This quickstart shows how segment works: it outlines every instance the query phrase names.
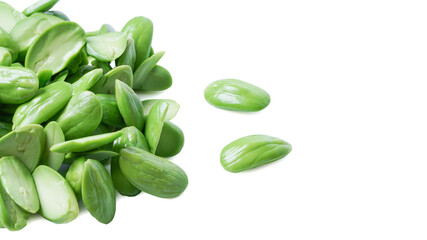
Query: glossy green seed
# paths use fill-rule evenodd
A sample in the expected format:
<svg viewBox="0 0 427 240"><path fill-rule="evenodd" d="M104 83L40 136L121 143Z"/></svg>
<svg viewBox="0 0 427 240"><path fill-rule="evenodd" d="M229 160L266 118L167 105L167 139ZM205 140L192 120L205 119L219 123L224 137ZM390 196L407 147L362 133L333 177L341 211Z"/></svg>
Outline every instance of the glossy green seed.
<svg viewBox="0 0 427 240"><path fill-rule="evenodd" d="M109 150L99 149L98 150L94 150L86 152L82 152L68 153L66 154L64 163L69 164L73 163L75 160L81 157L85 157L87 159L93 159L101 162L105 162L113 157L119 156L120 155L116 152L112 151Z"/></svg>
<svg viewBox="0 0 427 240"><path fill-rule="evenodd" d="M142 192L141 191L133 185L129 181L124 175L120 168L119 163L119 157L116 157L111 160L111 175L113 183L115 188L121 195L130 197L135 196Z"/></svg>
<svg viewBox="0 0 427 240"><path fill-rule="evenodd" d="M72 84L73 88L73 95L75 95L84 91L86 91L93 87L101 78L103 74L103 70L98 68L90 71L85 74Z"/></svg>
<svg viewBox="0 0 427 240"><path fill-rule="evenodd" d="M169 99L150 99L142 101L142 103L144 111L144 116L148 116L149 113L154 105L159 102L164 102L168 103L169 107L168 108L167 113L165 117L165 121L169 121L175 117L178 112L180 108L180 106L176 101Z"/></svg>
<svg viewBox="0 0 427 240"><path fill-rule="evenodd" d="M14 61L17 59L19 51L19 49L18 45L15 41L9 34L8 32L0 27L0 47L2 47L8 50L11 56L12 61ZM0 6L1 8L1 3Z"/></svg>
<svg viewBox="0 0 427 240"><path fill-rule="evenodd" d="M84 165L84 169L82 181L82 195L83 201L85 206L91 214L94 217L100 222L106 224L112 221L114 217L116 209L116 199L114 186L111 178L108 172L105 168L100 162L90 159L88 159Z"/></svg>
<svg viewBox="0 0 427 240"><path fill-rule="evenodd" d="M114 141L113 146L113 151L119 153L121 149L129 147L135 147L148 151L149 149L147 141L145 137L140 130L132 126L128 127L126 127L121 130L122 134L121 136Z"/></svg>
<svg viewBox="0 0 427 240"><path fill-rule="evenodd" d="M124 121L120 113L115 96L111 94L98 94L95 96L97 96L101 103L103 115L102 119L102 123L103 123L112 127L115 127L122 128L126 126Z"/></svg>
<svg viewBox="0 0 427 240"><path fill-rule="evenodd" d="M127 39L127 43L126 48L124 52L116 61L116 65L119 66L123 65L127 65L131 67L131 69L134 69L134 65L136 60L136 52L134 42L132 38Z"/></svg>
<svg viewBox="0 0 427 240"><path fill-rule="evenodd" d="M148 77L158 62L163 56L165 52L159 52L148 58L142 63L136 69L134 73L134 83L133 88L135 89L142 90L146 80L148 79Z"/></svg>
<svg viewBox="0 0 427 240"><path fill-rule="evenodd" d="M13 231L17 231L22 229L26 226L27 222L26 221L28 214L21 208L11 199L6 191L0 181L0 221L8 230Z"/></svg>
<svg viewBox="0 0 427 240"><path fill-rule="evenodd" d="M142 130L144 125L143 111L143 107L138 97L133 90L129 86L122 82L117 79L115 86L116 90L115 95L119 110L127 126L134 126L138 129Z"/></svg>
<svg viewBox="0 0 427 240"><path fill-rule="evenodd" d="M158 145L156 150L155 155L162 157L172 157L178 154L182 149L184 145L184 135L182 131L179 127L172 123L167 121L165 121L163 127Z"/></svg>
<svg viewBox="0 0 427 240"><path fill-rule="evenodd" d="M38 191L40 202L40 215L46 219L55 223L66 223L71 221L78 217L79 209L77 200L73 190L67 181L59 173L47 166L42 165L37 167L33 173L33 177Z"/></svg>
<svg viewBox="0 0 427 240"><path fill-rule="evenodd" d="M76 82L80 79L86 74L95 69L95 67L90 65L81 65L77 71L73 73L69 72L68 76L66 80L67 82L72 83L72 84ZM102 73L103 75L103 72Z"/></svg>
<svg viewBox="0 0 427 240"><path fill-rule="evenodd" d="M30 124L40 124L50 119L64 107L68 102L72 95L72 87L70 83L64 82L56 82L39 90L36 96L31 100L19 106L15 113L13 117L13 127L14 129Z"/></svg>
<svg viewBox="0 0 427 240"><path fill-rule="evenodd" d="M46 137L46 142L43 156L40 162L40 165L44 165L48 166L57 171L58 171L62 164L65 156L64 153L51 152L50 149L53 145L64 142L65 141L65 137L63 132L60 126L57 122L53 121L51 121L45 126L44 130Z"/></svg>
<svg viewBox="0 0 427 240"><path fill-rule="evenodd" d="M226 79L224 80L219 80L212 83L205 89L204 95L207 102L216 107L227 110L238 111L249 111L247 112L259 111L265 108L269 105L270 101L270 97L268 93L260 88L254 85L239 80L231 79Z"/></svg>
<svg viewBox="0 0 427 240"><path fill-rule="evenodd" d="M44 13L55 16L56 17L60 18L65 21L69 21L70 20L63 12L59 11L47 11Z"/></svg>
<svg viewBox="0 0 427 240"><path fill-rule="evenodd" d="M113 150L119 153L121 149L129 147L136 147L148 151L148 145L146 140L144 136L141 131L132 126L133 127L122 128L122 135L114 141ZM120 168L119 163L119 157L113 157L111 163L111 174L114 185L117 191L121 194L127 196L134 196L138 195L141 191L131 184L127 178L125 177Z"/></svg>
<svg viewBox="0 0 427 240"><path fill-rule="evenodd" d="M12 62L12 57L10 53L7 48L1 47L0 48L0 66L7 66L5 67L11 66Z"/></svg>
<svg viewBox="0 0 427 240"><path fill-rule="evenodd" d="M98 126L102 119L102 109L101 104L95 94L89 91L84 91L73 96L70 100L68 104L63 111L62 111L57 119L58 124L60 125L64 133L66 139L74 139L89 136Z"/></svg>
<svg viewBox="0 0 427 240"><path fill-rule="evenodd" d="M145 135L147 139L148 144L150 148L150 152L155 153L159 142L164 123L164 120L166 116L169 107L168 103L164 102L158 102L158 103L154 105L150 111L149 116L148 114L145 130Z"/></svg>
<svg viewBox="0 0 427 240"><path fill-rule="evenodd" d="M65 68L80 52L85 43L85 31L77 24L72 22L66 21L54 25L42 33L33 43L28 50L25 61L25 67L29 68L36 72L47 69L51 70L52 74L56 74Z"/></svg>
<svg viewBox="0 0 427 240"><path fill-rule="evenodd" d="M81 192L82 180L84 168L84 164L87 158L83 157L79 157L73 161L66 175L66 179L74 191L75 195L76 195L77 199L81 199Z"/></svg>
<svg viewBox="0 0 427 240"><path fill-rule="evenodd" d="M16 10L8 4L2 1L0 1L0 28L4 29L6 32L10 32L11 30L17 22L25 17L23 14Z"/></svg>
<svg viewBox="0 0 427 240"><path fill-rule="evenodd" d="M291 152L292 148L290 144L280 139L265 135L250 135L236 140L224 147L221 153L220 161L225 170L232 172L239 172L251 169L283 158Z"/></svg>
<svg viewBox="0 0 427 240"><path fill-rule="evenodd" d="M121 149L119 162L121 170L127 179L137 188L149 194L163 198L171 198L179 196L186 188L188 184L188 178L184 171L177 165L165 159L138 148L133 147L129 148Z"/></svg>
<svg viewBox="0 0 427 240"><path fill-rule="evenodd" d="M25 9L24 10L22 13L27 16L29 16L35 13L40 12L44 12L49 10L60 0L39 0Z"/></svg>
<svg viewBox="0 0 427 240"><path fill-rule="evenodd" d="M9 156L14 156L23 162L30 172L32 172L38 164L43 154L44 149L46 140L46 137L42 126L33 124L31 124L15 130L4 136L0 140L0 157Z"/></svg>
<svg viewBox="0 0 427 240"><path fill-rule="evenodd" d="M156 65L149 74L143 84L141 88L141 90L148 91L162 91L167 89L171 87L172 85L172 78L168 70L161 66L157 65Z"/></svg>
<svg viewBox="0 0 427 240"><path fill-rule="evenodd" d="M126 35L120 32L109 32L94 36L92 36L87 38L87 50L88 54L92 56L96 59L100 61L108 62L113 61L119 57L124 52L126 47L127 41Z"/></svg>
<svg viewBox="0 0 427 240"><path fill-rule="evenodd" d="M130 87L132 88L133 82L133 75L132 70L129 66L125 65L121 66L119 66L106 73L91 89L92 92L99 94L114 94L115 92L115 80L119 80L125 83Z"/></svg>
<svg viewBox="0 0 427 240"><path fill-rule="evenodd" d="M25 165L21 161L15 157L11 156L7 157L0 158L0 179L1 183L5 190L15 203L23 209L28 212L32 213L36 213L40 208L39 199L34 181L32 176Z"/></svg>
<svg viewBox="0 0 427 240"><path fill-rule="evenodd" d="M112 142L123 134L119 131L116 132L103 134L86 137L84 138L76 139L53 145L50 150L56 152L66 153L71 152L85 152L93 150L103 146Z"/></svg>
<svg viewBox="0 0 427 240"><path fill-rule="evenodd" d="M133 39L136 53L136 58L133 70L134 69L137 69L141 63L145 61L149 56L151 45L153 33L153 24L151 20L144 17L140 16L132 19L127 22L121 31L126 34L129 38Z"/></svg>
<svg viewBox="0 0 427 240"><path fill-rule="evenodd" d="M69 72L68 70L64 70L62 71L56 75L54 77L51 82L52 83L61 81L65 81L68 76Z"/></svg>
<svg viewBox="0 0 427 240"><path fill-rule="evenodd" d="M29 100L35 96L38 90L39 86L39 81L34 72L28 69L20 67L0 67L0 102L8 104L20 104Z"/></svg>
<svg viewBox="0 0 427 240"><path fill-rule="evenodd" d="M19 59L23 61L28 50L30 46L35 40L39 36L47 29L53 25L57 23L62 22L63 20L54 16L46 14L40 13L35 13L29 17L21 19L13 28L10 33L11 37L15 40L19 48Z"/></svg>

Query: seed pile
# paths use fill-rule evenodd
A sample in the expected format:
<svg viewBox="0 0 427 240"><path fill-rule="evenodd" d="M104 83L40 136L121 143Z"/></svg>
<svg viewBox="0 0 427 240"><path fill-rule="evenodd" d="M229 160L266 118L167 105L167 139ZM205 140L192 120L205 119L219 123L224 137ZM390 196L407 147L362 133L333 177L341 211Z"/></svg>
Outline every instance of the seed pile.
<svg viewBox="0 0 427 240"><path fill-rule="evenodd" d="M127 22L121 31L116 31L109 25L105 24L96 32L86 32L62 12L50 10L58 0L40 0L20 13L5 2L0 2L0 226L12 230L19 230L25 227L29 214L38 213L48 220L57 223L66 223L75 219L79 212L78 200L82 199L84 206L99 222L107 224L113 220L116 208L116 191L125 196L137 196L141 191L162 198L172 198L181 194L188 185L187 174L178 166L164 158L178 155L184 144L184 135L181 129L170 121L179 111L179 104L169 99L153 99L141 101L135 91L160 91L168 89L172 84L172 78L167 69L157 64L165 52L155 52L151 46L154 24L146 17L136 17Z"/></svg>

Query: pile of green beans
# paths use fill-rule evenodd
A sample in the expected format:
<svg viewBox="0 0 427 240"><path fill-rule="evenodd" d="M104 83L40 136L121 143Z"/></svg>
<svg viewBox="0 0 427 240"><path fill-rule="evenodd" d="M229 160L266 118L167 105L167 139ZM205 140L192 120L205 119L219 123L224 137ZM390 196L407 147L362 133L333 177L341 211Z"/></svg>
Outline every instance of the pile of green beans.
<svg viewBox="0 0 427 240"><path fill-rule="evenodd" d="M181 106L172 99L150 99L141 101L135 91L163 91L172 86L172 78L168 70L158 64L165 52L154 52L152 47L153 25L150 19L140 16L129 20L120 31L115 31L112 26L105 24L97 31L87 32L60 11L49 11L59 0L40 0L21 12L0 0L0 227L15 231L26 227L28 216L37 213L53 223L68 223L79 215L79 199L90 214L100 222L106 224L113 220L116 210L116 191L125 196L135 196L143 192L162 198L174 198L184 192L188 184L187 175L180 167L166 159L180 153L184 144L184 135L181 129L171 122ZM224 147L220 155L220 162L224 169L230 172L242 172L283 158L293 150L290 144L278 138L265 135L250 135L236 140ZM270 95L262 89L249 83L234 79L226 79L212 82L205 90L204 95L207 102L219 109L248 112L261 111L270 104Z"/></svg>
<svg viewBox="0 0 427 240"><path fill-rule="evenodd" d="M116 31L108 24L103 25L98 31L86 32L76 23L69 20L64 13L50 10L59 0L41 0L20 12L0 0L0 226L13 231L24 229L28 216L37 212L46 219L55 223L64 223L72 221L78 216L80 199L93 217L105 225L113 220L116 209L116 191L125 196L137 196L141 191L162 198L172 198L181 194L188 185L187 175L180 167L166 159L178 154L184 146L184 136L182 130L171 121L180 108L179 103L169 99L152 99L141 101L135 91L163 91L172 86L172 78L167 69L157 64L165 52L154 52L151 46L153 34L153 24L149 18L136 17L127 22L121 31Z"/></svg>

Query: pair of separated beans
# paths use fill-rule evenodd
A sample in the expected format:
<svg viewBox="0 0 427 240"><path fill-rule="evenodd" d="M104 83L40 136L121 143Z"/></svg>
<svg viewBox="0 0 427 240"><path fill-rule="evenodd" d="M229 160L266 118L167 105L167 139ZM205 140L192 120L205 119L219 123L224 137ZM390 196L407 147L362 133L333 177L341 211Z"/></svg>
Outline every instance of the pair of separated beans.
<svg viewBox="0 0 427 240"><path fill-rule="evenodd" d="M251 169L283 158L291 152L292 148L290 144L278 138L265 135L250 135L236 140L224 147L220 155L220 161L225 170L232 172L239 172ZM253 112L262 110L268 106L270 102L270 95L262 89L254 85L240 80L232 79L217 80L206 87L204 95L207 102L216 107L221 109L235 111Z"/></svg>

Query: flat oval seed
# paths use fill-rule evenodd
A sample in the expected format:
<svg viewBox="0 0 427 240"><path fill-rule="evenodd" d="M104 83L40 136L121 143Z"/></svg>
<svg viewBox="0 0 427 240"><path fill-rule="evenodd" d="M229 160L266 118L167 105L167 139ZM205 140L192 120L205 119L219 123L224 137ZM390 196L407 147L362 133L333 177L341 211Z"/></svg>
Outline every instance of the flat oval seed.
<svg viewBox="0 0 427 240"><path fill-rule="evenodd" d="M232 172L239 172L254 168L283 158L291 152L292 148L290 144L280 139L265 135L250 135L236 140L224 147L221 153L220 161L225 170Z"/></svg>
<svg viewBox="0 0 427 240"><path fill-rule="evenodd" d="M92 36L87 38L87 53L96 59L100 61L108 62L113 61L119 57L125 50L127 44L127 40L126 35L120 32L108 32L100 35Z"/></svg>
<svg viewBox="0 0 427 240"><path fill-rule="evenodd" d="M72 95L72 87L70 83L64 82L56 82L45 87L40 89L35 97L31 100L19 106L15 113L13 117L13 127L14 129L30 124L40 124L50 119L64 107L68 102Z"/></svg>
<svg viewBox="0 0 427 240"><path fill-rule="evenodd" d="M120 168L119 163L119 157L116 157L111 160L111 175L113 182L115 188L121 195L130 197L135 196L142 192L141 191L133 185L129 181L124 175Z"/></svg>
<svg viewBox="0 0 427 240"><path fill-rule="evenodd" d="M40 12L44 12L49 10L60 0L39 0L25 9L24 10L22 13L27 16L29 16L35 13Z"/></svg>
<svg viewBox="0 0 427 240"><path fill-rule="evenodd" d="M165 121L169 121L175 117L178 112L180 108L180 106L176 101L169 99L150 99L142 101L142 103L144 111L144 116L148 116L149 113L154 105L159 102L165 102L169 105L167 113L165 117Z"/></svg>
<svg viewBox="0 0 427 240"><path fill-rule="evenodd" d="M123 65L127 65L131 67L131 69L134 69L134 65L136 60L136 54L134 42L132 38L129 38L127 41L127 45L125 50L123 54L116 60L116 65L119 66Z"/></svg>
<svg viewBox="0 0 427 240"><path fill-rule="evenodd" d="M29 100L35 96L38 90L39 86L39 81L34 72L29 69L24 68L20 67L0 67L0 102L8 104L20 104L25 102Z"/></svg>
<svg viewBox="0 0 427 240"><path fill-rule="evenodd" d="M83 157L78 157L80 158L75 159L71 165L66 175L66 179L69 183L72 188L73 188L74 192L76 195L77 199L81 199L81 192L82 180L84 168L84 164L87 158Z"/></svg>
<svg viewBox="0 0 427 240"><path fill-rule="evenodd" d="M10 156L8 157L4 157L0 159L0 179L1 183L5 190L15 203L19 206L26 211L31 213L35 213L39 210L40 206L39 199L35 184L32 176L25 165L21 161L15 157Z"/></svg>
<svg viewBox="0 0 427 240"><path fill-rule="evenodd" d="M52 81L50 82L52 83L61 81L65 81L68 76L69 72L68 70L64 70L62 71L56 75Z"/></svg>
<svg viewBox="0 0 427 240"><path fill-rule="evenodd" d="M76 72L72 73L71 74L70 70L68 75L69 75L66 80L68 82L72 84L73 84L79 80L86 74L91 71L95 69L95 67L90 65L83 65L79 67L79 68Z"/></svg>
<svg viewBox="0 0 427 240"><path fill-rule="evenodd" d="M141 88L141 90L148 91L162 91L167 89L171 87L172 85L172 78L168 70L161 66L157 65L151 70L151 71L148 75Z"/></svg>
<svg viewBox="0 0 427 240"><path fill-rule="evenodd" d="M129 86L122 82L117 79L115 86L116 90L115 95L119 110L127 126L134 126L138 129L142 130L144 125L143 111L143 107L138 97L135 93Z"/></svg>
<svg viewBox="0 0 427 240"><path fill-rule="evenodd" d="M204 96L207 102L216 107L227 110L238 111L249 111L247 112L259 111L265 108L269 105L270 101L270 97L268 93L260 88L254 85L239 80L231 79L226 79L224 80L219 80L212 83L205 89Z"/></svg>
<svg viewBox="0 0 427 240"><path fill-rule="evenodd" d="M156 151L160 138L163 127L164 120L169 107L168 103L164 102L159 102L153 106L147 118L147 121L145 131L145 135L147 139L148 144L150 148L150 152L154 154Z"/></svg>
<svg viewBox="0 0 427 240"><path fill-rule="evenodd" d="M45 126L44 130L46 137L46 141L44 153L42 158L40 162L40 165L44 165L48 166L57 171L58 171L64 160L65 154L63 153L50 152L50 148L57 143L61 143L65 141L65 137L63 132L60 126L57 122L53 121L51 121Z"/></svg>
<svg viewBox="0 0 427 240"><path fill-rule="evenodd" d="M139 130L132 126L133 127L122 128L122 135L114 141L113 148L114 151L118 152L122 149L128 147L136 147L148 151L148 145L146 140L143 134ZM111 176L115 187L118 192L123 195L128 196L134 196L138 195L141 191L131 184L127 178L125 177L120 168L119 163L119 157L114 157L111 161Z"/></svg>
<svg viewBox="0 0 427 240"><path fill-rule="evenodd" d="M36 73L43 70L48 69L52 71L52 75L61 71L79 54L85 43L85 31L77 24L69 21L65 21L54 25L42 33L34 42L30 47L27 53L25 61L25 67L32 69Z"/></svg>
<svg viewBox="0 0 427 240"><path fill-rule="evenodd" d="M86 152L72 153L68 153L66 154L64 163L69 164L73 163L75 160L81 157L85 157L87 159L91 159L96 160L102 162L106 161L112 158L113 157L119 156L120 155L116 152L108 150L98 149L99 150L95 150Z"/></svg>
<svg viewBox="0 0 427 240"><path fill-rule="evenodd" d="M31 124L15 130L4 136L0 140L0 157L7 156L14 156L23 162L30 172L32 172L38 164L42 156L44 150L46 138L43 127L39 125Z"/></svg>
<svg viewBox="0 0 427 240"><path fill-rule="evenodd" d="M182 149L184 145L184 135L182 131L179 127L172 123L168 121L165 121L163 127L158 145L156 150L155 155L162 157L172 157L178 154Z"/></svg>
<svg viewBox="0 0 427 240"><path fill-rule="evenodd" d="M33 173L33 176L39 196L40 202L40 215L46 219L55 223L66 223L75 219L78 215L79 209L76 197L70 185L59 173L47 166L42 165L37 167Z"/></svg>
<svg viewBox="0 0 427 240"><path fill-rule="evenodd" d="M150 51L153 33L153 24L151 20L144 17L140 16L132 19L128 21L125 25L122 30L128 37L133 39L136 53L136 57L135 64L133 70L137 69L142 62L146 60L149 56Z"/></svg>
<svg viewBox="0 0 427 240"><path fill-rule="evenodd" d="M95 94L89 91L84 91L73 96L65 108L60 114L57 119L57 121L64 133L66 139L74 139L88 136L95 130L100 123L102 119L102 109L101 104Z"/></svg>
<svg viewBox="0 0 427 240"><path fill-rule="evenodd" d="M121 116L117 103L115 96L111 94L96 94L97 98L100 100L102 108L103 115L102 119L102 123L103 123L109 126L114 127L122 128L126 126L122 116Z"/></svg>
<svg viewBox="0 0 427 240"><path fill-rule="evenodd" d="M84 169L82 181L82 195L83 201L85 206L91 214L94 217L100 222L106 224L112 221L114 217L116 209L116 198L114 186L110 176L108 172L105 168L100 162L90 159L88 159L84 165Z"/></svg>
<svg viewBox="0 0 427 240"><path fill-rule="evenodd" d="M116 139L122 134L119 130L116 132L103 134L91 136L83 138L67 141L63 143L56 144L51 147L51 151L58 152L66 153L73 152L85 152L96 149L114 141Z"/></svg>
<svg viewBox="0 0 427 240"><path fill-rule="evenodd" d="M10 32L11 30L17 22L25 17L23 14L16 10L8 4L2 1L0 1L0 28L4 29L6 32Z"/></svg>
<svg viewBox="0 0 427 240"><path fill-rule="evenodd" d="M75 95L84 91L88 90L94 86L101 78L103 74L103 70L98 68L90 71L85 74L72 84L73 88L73 95Z"/></svg>
<svg viewBox="0 0 427 240"><path fill-rule="evenodd" d="M134 81L133 88L135 89L142 90L145 83L153 69L166 52L159 52L157 53L156 53L152 56L148 58L143 62L136 69L134 73Z"/></svg>
<svg viewBox="0 0 427 240"><path fill-rule="evenodd" d="M13 201L9 196L0 182L0 222L9 230L13 231L17 231L22 229L26 226L27 222L26 221L28 214Z"/></svg>
<svg viewBox="0 0 427 240"><path fill-rule="evenodd" d="M19 48L19 60L25 61L25 56L30 46L38 36L40 36L44 31L50 27L55 24L63 21L63 20L54 16L46 14L40 13L36 13L28 17L24 18L17 22L13 28L10 33L11 37L15 40Z"/></svg>
<svg viewBox="0 0 427 240"><path fill-rule="evenodd" d="M126 127L121 130L122 133L120 137L115 140L113 144L113 151L119 153L121 149L129 147L136 147L144 150L149 151L149 149L147 141L145 137L140 130L132 126L128 127Z"/></svg>
<svg viewBox="0 0 427 240"><path fill-rule="evenodd" d="M99 94L114 94L115 92L115 81L118 80L122 81L122 82L127 84L128 86L132 88L133 82L133 75L132 70L129 66L125 65L121 66L119 66L111 70L104 75L91 89L92 92Z"/></svg>
<svg viewBox="0 0 427 240"><path fill-rule="evenodd" d="M165 159L138 148L130 147L130 148L121 149L119 162L121 170L127 179L137 188L149 194L163 198L171 198L179 196L186 188L188 184L188 179L186 173L177 165Z"/></svg>

